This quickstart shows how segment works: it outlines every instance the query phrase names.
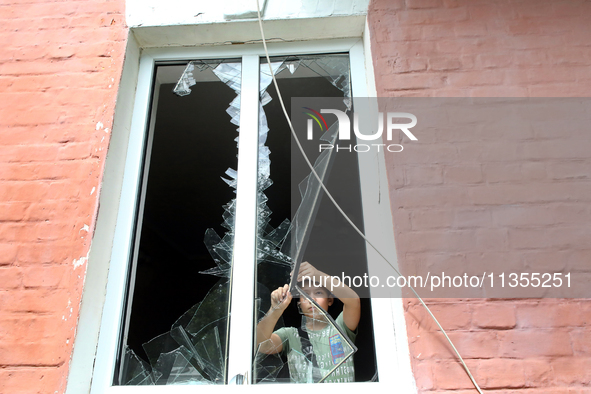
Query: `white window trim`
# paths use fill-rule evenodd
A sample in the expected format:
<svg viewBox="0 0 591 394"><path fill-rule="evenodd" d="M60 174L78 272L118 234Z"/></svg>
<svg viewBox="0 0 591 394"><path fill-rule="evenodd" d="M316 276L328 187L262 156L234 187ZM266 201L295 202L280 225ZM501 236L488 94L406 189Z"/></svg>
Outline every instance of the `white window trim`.
<svg viewBox="0 0 591 394"><path fill-rule="evenodd" d="M151 88L155 62L172 60L234 58L242 56L264 56L261 45L236 45L214 47L147 49L141 54L137 76L137 83L131 121L116 224L111 252L106 291L92 380L91 393L145 393L194 392L196 386L111 386L122 316L131 246L137 197L141 184L140 179L144 141L152 92ZM407 336L401 299L372 299L373 321L379 382L354 382L355 389L388 390L395 386L403 393L416 392L411 372ZM362 186L363 213L367 223L380 223L379 227L366 228L367 236L386 254L390 261L396 263L391 215L383 153L378 155L360 155L360 170ZM299 54L342 52L350 52L353 95L359 97L370 96L374 86L371 67L365 67L370 56L361 39L336 39L338 40L269 44L269 51L272 56ZM246 357L241 360L230 359L228 377L250 370L251 359L250 352L252 344L247 344ZM232 311L232 319L250 321L253 315L253 304L247 302L248 306L241 312ZM72 375L77 371L75 353L67 391L74 392L76 385L85 380ZM368 247L368 262L371 272L373 264L383 264L380 257ZM277 384L243 386L243 390L277 390ZM231 386L207 386L206 390L228 390ZM281 384L281 391L296 390L296 385ZM242 300L249 300L243 289L237 292ZM253 248L254 244L247 241L244 246ZM76 337L76 346L85 339ZM366 26L366 48L369 43ZM256 120L258 115L258 108L253 113ZM246 254L254 257L254 249ZM254 280L249 284L254 292ZM343 389L342 383L334 389ZM241 338L247 335L242 329ZM91 252L90 265L94 261ZM258 94L258 80L255 88ZM238 301L233 298L234 307Z"/></svg>

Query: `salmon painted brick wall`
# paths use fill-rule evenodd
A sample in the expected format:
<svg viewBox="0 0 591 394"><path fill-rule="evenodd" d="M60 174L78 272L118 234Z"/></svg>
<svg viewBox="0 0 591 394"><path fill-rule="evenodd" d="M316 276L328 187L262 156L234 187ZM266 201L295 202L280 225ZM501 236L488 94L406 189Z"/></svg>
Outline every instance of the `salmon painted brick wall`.
<svg viewBox="0 0 591 394"><path fill-rule="evenodd" d="M591 266L591 134L587 131L574 136L557 129L554 134L535 136L522 134L485 138L477 134L420 136L422 156L386 155L399 263L403 271L415 264L455 260L464 265L475 259L487 259L491 267L496 263L559 262L566 268ZM373 0L368 11L378 96L466 97L589 97L591 93L591 3L587 1L497 0ZM496 393L532 394L591 393L591 302L585 299L565 300L543 300L433 299L428 301L483 389ZM419 393L475 393L474 387L424 309L414 300L404 300L413 370Z"/></svg>
<svg viewBox="0 0 591 394"><path fill-rule="evenodd" d="M98 207L98 198L125 49L127 30L124 20L124 0L80 1L5 0L0 3L0 153L0 393L62 393L65 388L86 269L86 262Z"/></svg>

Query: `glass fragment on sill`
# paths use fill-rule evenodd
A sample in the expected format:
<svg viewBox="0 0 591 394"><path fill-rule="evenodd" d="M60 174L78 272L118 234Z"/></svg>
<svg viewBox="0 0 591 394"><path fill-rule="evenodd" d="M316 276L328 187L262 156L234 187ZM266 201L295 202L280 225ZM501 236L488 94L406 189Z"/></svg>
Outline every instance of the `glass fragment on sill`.
<svg viewBox="0 0 591 394"><path fill-rule="evenodd" d="M224 382L225 358L222 353L225 347L228 301L228 284L226 279L222 279L206 296L203 301L195 305L175 322L171 330L154 338L143 345L144 350L149 360L149 366L129 350L126 355L126 360L123 375L129 377L127 385L142 381L146 384L218 384ZM131 371L128 365L134 367Z"/></svg>
<svg viewBox="0 0 591 394"><path fill-rule="evenodd" d="M169 376L166 383L167 385L176 384L209 384L209 381L203 377L189 361L188 357L181 351L182 347L180 349L170 353L160 355L159 364L163 358L162 363L171 364ZM168 370L168 364L164 367Z"/></svg>
<svg viewBox="0 0 591 394"><path fill-rule="evenodd" d="M161 376L156 372L153 373L151 367L144 361L137 356L127 345L125 348L125 353L123 357L123 361L121 373L123 377L121 381L121 385L154 385L156 380Z"/></svg>
<svg viewBox="0 0 591 394"><path fill-rule="evenodd" d="M179 367L183 369L187 369L188 360L191 356L185 348L182 346L170 352L160 354L153 368L153 370L157 371L162 374L160 379L156 383L157 385L166 384L170 381L174 381L179 377L175 375L179 372ZM196 379L202 379L201 375L197 372L194 376L196 380L194 381L200 381ZM176 364L177 368L174 368Z"/></svg>

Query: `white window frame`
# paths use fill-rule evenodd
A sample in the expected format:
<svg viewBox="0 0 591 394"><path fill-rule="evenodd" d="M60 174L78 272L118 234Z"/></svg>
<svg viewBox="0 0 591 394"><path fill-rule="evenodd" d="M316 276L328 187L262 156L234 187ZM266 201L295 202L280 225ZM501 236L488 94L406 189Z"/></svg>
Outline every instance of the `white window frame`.
<svg viewBox="0 0 591 394"><path fill-rule="evenodd" d="M91 393L193 393L197 389L211 393L238 390L229 385L193 386L111 386L124 313L124 304L132 246L132 236L135 231L135 216L141 184L140 179L143 147L148 134L149 109L153 94L152 85L156 62L202 59L243 58L243 70L258 69L258 59L265 55L261 44L188 48L187 47L144 49L141 54L119 205L111 253L106 293L92 378ZM239 152L235 251L234 256L239 256L250 264L234 264L235 270L242 269L240 273L234 271L233 275L242 279L233 285L231 303L231 321L247 321L251 323L230 330L228 377L251 370L252 362L252 344L243 338L253 337L254 321L254 284L256 203L257 131L254 139L240 138ZM416 393L412 377L402 302L399 298L371 300L376 354L379 382L324 383L323 390L344 389L344 384L353 384L355 390L391 391L394 386L402 393ZM360 175L364 221L373 225L366 227L366 235L396 265L396 259L384 157L382 153L374 155L359 155ZM374 90L372 69L365 64L371 57L364 49L363 38L269 44L269 55L277 56L346 52L350 55L352 89L354 97L369 97ZM242 97L257 96L255 100L242 100L241 130L258 126L258 79L248 81L243 78ZM263 392L280 389L287 392L303 389L298 385L268 383L245 385L240 390ZM368 246L368 263L371 276L372 266L384 264L382 259ZM244 108L248 101L256 104L256 108ZM369 44L366 33L366 48Z"/></svg>

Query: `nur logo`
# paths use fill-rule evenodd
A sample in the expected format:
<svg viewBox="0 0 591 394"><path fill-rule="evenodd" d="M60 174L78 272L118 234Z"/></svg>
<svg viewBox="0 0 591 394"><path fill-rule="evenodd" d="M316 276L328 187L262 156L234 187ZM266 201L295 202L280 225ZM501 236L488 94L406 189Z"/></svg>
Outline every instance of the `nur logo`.
<svg viewBox="0 0 591 394"><path fill-rule="evenodd" d="M377 121L378 125L376 133L370 134L364 134L360 132L358 112L353 114L353 130L355 135L359 140L368 141L372 141L381 138L384 130L384 123L386 123L386 137L388 141L392 141L393 130L400 130L412 141L418 140L409 129L417 125L417 117L411 113L401 112L390 112L386 113L378 112ZM351 129L349 116L343 111L332 109L320 109L320 112L308 107L301 107L308 111L302 112L312 118L307 120L307 139L312 141L313 137L314 120L323 132L328 129L327 123L322 114L331 114L336 115L338 124L338 139L341 141L351 140ZM374 145L379 152L381 146L391 152L399 152L403 150L403 146L399 144L359 144L353 146L349 145L345 147L329 144L320 144L319 150L328 149L344 150L360 152L365 152L371 150ZM403 123L398 123L402 119L407 119L411 122Z"/></svg>

